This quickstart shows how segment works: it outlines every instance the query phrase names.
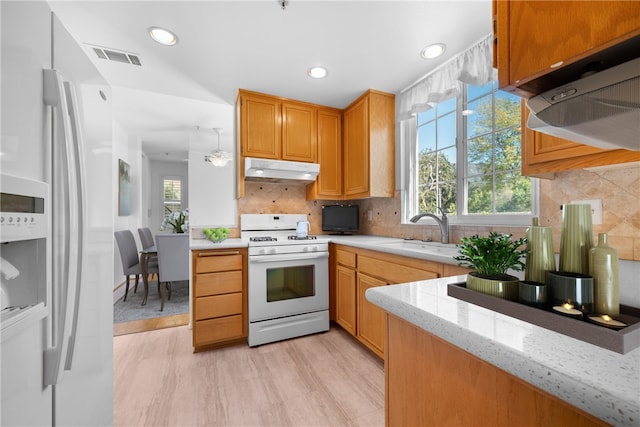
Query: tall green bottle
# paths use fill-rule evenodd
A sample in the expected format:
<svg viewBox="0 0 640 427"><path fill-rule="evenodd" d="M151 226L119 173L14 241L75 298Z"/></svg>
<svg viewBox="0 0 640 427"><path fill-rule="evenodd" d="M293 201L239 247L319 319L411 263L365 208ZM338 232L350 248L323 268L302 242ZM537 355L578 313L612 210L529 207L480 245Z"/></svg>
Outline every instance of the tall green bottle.
<svg viewBox="0 0 640 427"><path fill-rule="evenodd" d="M599 233L598 238L598 245L590 249L589 254L589 274L593 277L594 285L594 310L599 314L607 314L616 318L619 314L619 278L618 255L616 250L608 245L606 233Z"/></svg>

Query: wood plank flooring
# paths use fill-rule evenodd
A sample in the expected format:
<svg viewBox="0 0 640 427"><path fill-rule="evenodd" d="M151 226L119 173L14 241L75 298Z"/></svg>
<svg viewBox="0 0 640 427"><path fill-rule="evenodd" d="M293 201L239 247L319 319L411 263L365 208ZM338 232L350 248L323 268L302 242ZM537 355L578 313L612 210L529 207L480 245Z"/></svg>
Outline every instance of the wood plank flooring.
<svg viewBox="0 0 640 427"><path fill-rule="evenodd" d="M159 329L175 327L176 326L189 325L189 313L181 314L156 318L137 320L128 322L114 323L113 328L113 335L116 336L141 332L151 331Z"/></svg>
<svg viewBox="0 0 640 427"><path fill-rule="evenodd" d="M239 345L193 354L190 328L183 326L114 337L114 426L384 426L384 363L338 326L333 325L329 332L268 344L255 348Z"/></svg>

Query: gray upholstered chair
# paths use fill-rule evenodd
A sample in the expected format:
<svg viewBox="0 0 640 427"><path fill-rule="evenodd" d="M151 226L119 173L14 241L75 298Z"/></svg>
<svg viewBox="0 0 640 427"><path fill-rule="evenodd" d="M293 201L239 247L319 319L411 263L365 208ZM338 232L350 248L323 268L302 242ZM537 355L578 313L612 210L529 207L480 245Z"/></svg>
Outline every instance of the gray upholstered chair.
<svg viewBox="0 0 640 427"><path fill-rule="evenodd" d="M177 234L157 234L155 238L158 257L158 280L160 284L164 283L168 291L168 299L171 299L171 282L176 281L185 281L189 280L189 262L190 258L189 241L189 234L183 233ZM163 310L164 300L161 292L161 311Z"/></svg>
<svg viewBox="0 0 640 427"><path fill-rule="evenodd" d="M140 237L141 244L143 249L145 249L155 245L151 230L147 227L143 228L138 228L138 232Z"/></svg>
<svg viewBox="0 0 640 427"><path fill-rule="evenodd" d="M142 271L137 246L133 234L130 230L122 230L114 232L114 233L121 257L123 272L125 276L125 290L124 301L126 301L129 289L130 275L135 275L135 282L134 293L136 292L139 281L139 276ZM158 274L158 267L157 263L149 263L147 267L148 274ZM147 301L143 300L143 304Z"/></svg>

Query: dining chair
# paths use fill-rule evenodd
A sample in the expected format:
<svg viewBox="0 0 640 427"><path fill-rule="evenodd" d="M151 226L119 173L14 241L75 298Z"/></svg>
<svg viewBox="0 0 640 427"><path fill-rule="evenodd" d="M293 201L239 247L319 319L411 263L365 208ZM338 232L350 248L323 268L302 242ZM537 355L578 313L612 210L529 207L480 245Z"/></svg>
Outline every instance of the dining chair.
<svg viewBox="0 0 640 427"><path fill-rule="evenodd" d="M136 243L133 234L130 230L122 230L113 232L119 249L126 286L123 301L126 301L129 289L130 275L135 275L135 279L134 294L137 290L140 275L142 271ZM150 262L147 267L147 270L149 274L158 273L158 264Z"/></svg>
<svg viewBox="0 0 640 427"><path fill-rule="evenodd" d="M178 281L189 281L189 263L190 259L189 238L189 234L157 234L155 237L158 259L158 281L160 284L164 283L168 292L168 301L171 297L171 282ZM164 300L161 292L161 311L163 310Z"/></svg>
<svg viewBox="0 0 640 427"><path fill-rule="evenodd" d="M140 238L143 250L155 245L151 230L147 227L143 227L145 228L138 228L138 231Z"/></svg>

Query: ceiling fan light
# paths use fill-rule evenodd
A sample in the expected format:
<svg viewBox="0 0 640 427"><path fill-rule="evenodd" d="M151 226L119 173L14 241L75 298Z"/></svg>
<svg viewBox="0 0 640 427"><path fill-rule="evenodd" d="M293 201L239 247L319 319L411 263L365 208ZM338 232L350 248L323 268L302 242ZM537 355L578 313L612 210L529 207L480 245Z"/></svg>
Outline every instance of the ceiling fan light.
<svg viewBox="0 0 640 427"><path fill-rule="evenodd" d="M432 59L436 58L440 56L445 52L446 48L445 44L441 43L437 43L425 47L421 52L421 56L426 59Z"/></svg>
<svg viewBox="0 0 640 427"><path fill-rule="evenodd" d="M311 77L317 79L321 79L327 76L328 72L325 68L318 66L317 66L310 68L307 73Z"/></svg>
<svg viewBox="0 0 640 427"><path fill-rule="evenodd" d="M224 151L218 150L213 152L209 155L205 155L205 161L208 162L217 167L223 167L227 165L232 159L231 155Z"/></svg>
<svg viewBox="0 0 640 427"><path fill-rule="evenodd" d="M178 40L176 35L172 32L166 29L159 27L150 27L148 31L151 38L160 44L167 46L171 46L176 44Z"/></svg>

